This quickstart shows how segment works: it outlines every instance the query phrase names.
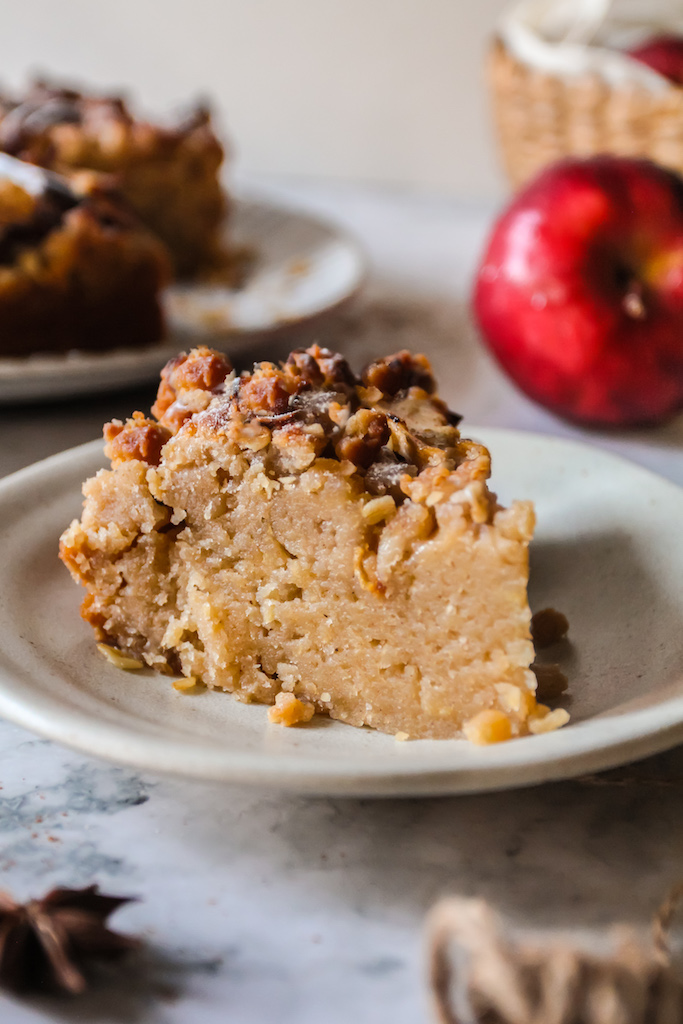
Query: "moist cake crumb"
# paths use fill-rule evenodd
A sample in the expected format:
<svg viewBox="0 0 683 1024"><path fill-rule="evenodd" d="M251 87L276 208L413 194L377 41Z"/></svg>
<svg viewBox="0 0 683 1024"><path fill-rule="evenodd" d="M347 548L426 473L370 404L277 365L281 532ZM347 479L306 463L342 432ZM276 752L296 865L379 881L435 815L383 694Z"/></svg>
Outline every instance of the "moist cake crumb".
<svg viewBox="0 0 683 1024"><path fill-rule="evenodd" d="M538 705L537 712L529 718L528 724L529 730L532 734L540 734L550 732L562 727L568 722L570 717L566 709L558 708L552 711L543 705Z"/></svg>
<svg viewBox="0 0 683 1024"><path fill-rule="evenodd" d="M488 709L480 712L464 723L463 730L466 739L477 745L489 745L510 739L512 735L512 729L510 717L502 711L494 709Z"/></svg>
<svg viewBox="0 0 683 1024"><path fill-rule="evenodd" d="M292 727L298 724L309 722L315 714L315 708L311 703L300 700L290 692L282 691L276 695L274 705L269 708L268 718L271 723Z"/></svg>

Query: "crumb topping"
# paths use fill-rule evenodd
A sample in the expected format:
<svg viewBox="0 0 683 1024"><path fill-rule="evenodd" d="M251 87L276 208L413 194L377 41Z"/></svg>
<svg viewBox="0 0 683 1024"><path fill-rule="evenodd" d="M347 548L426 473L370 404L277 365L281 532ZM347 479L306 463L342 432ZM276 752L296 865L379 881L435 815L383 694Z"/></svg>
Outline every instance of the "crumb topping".
<svg viewBox="0 0 683 1024"><path fill-rule="evenodd" d="M151 409L151 413L170 434L177 433L181 426L200 409L206 408L214 389L221 385L232 372L232 365L224 354L200 345L187 355L182 354L169 361L161 372L161 380L156 400Z"/></svg>
<svg viewBox="0 0 683 1024"><path fill-rule="evenodd" d="M551 711L546 705L539 704L535 715L529 717L528 724L529 732L533 735L538 735L554 731L561 728L569 722L570 716L566 709L560 708Z"/></svg>
<svg viewBox="0 0 683 1024"><path fill-rule="evenodd" d="M382 358L368 365L361 374L361 379L366 388L375 388L386 398L392 398L402 391L406 391L413 387L419 388L432 395L436 389L436 384L429 361L422 355L413 355L405 349L395 355Z"/></svg>
<svg viewBox="0 0 683 1024"><path fill-rule="evenodd" d="M301 700L290 692L282 691L276 695L274 705L269 708L268 718L271 723L289 727L308 722L312 719L315 713L315 706L310 702Z"/></svg>
<svg viewBox="0 0 683 1024"><path fill-rule="evenodd" d="M147 418L139 411L124 423L116 419L104 425L105 453L110 459L113 465L132 459L138 460L152 466L157 466L160 462L163 446L171 436L171 432L165 427Z"/></svg>
<svg viewBox="0 0 683 1024"><path fill-rule="evenodd" d="M202 346L167 363L152 412L163 431L155 434L148 420L135 418L124 427L116 423L107 427L107 440L115 459L139 458L154 466L165 440L180 431L225 434L250 458L262 459L265 472L275 478L305 471L319 458L335 459L363 480L363 491L375 498L390 498L392 510L409 499L431 505L447 499L457 490L471 487L469 498L474 505L482 503L481 522L489 514L486 488L475 489L491 474L488 450L475 442L462 439L456 425L459 419L434 393L436 387L427 358L405 352L370 363L358 378L342 355L316 345L293 352L282 365L262 361L237 378L225 355ZM377 507L389 511L388 501Z"/></svg>
<svg viewBox="0 0 683 1024"><path fill-rule="evenodd" d="M340 460L348 460L359 468L368 469L390 438L391 433L387 417L384 413L365 408L361 408L349 418L342 436L335 446L335 452Z"/></svg>
<svg viewBox="0 0 683 1024"><path fill-rule="evenodd" d="M90 96L75 90L36 79L21 99L5 95L0 98L0 150L44 166L51 166L62 159L74 165L81 162L86 166L95 166L82 158L88 153L89 157L112 155L122 150L133 141L141 148L164 147L171 149L195 134L210 131L210 113L206 105L200 105L176 125L167 128L135 119L123 96ZM93 154L93 139L98 139L99 154Z"/></svg>
<svg viewBox="0 0 683 1024"><path fill-rule="evenodd" d="M512 735L512 726L510 718L506 713L497 709L484 709L462 725L465 738L475 745L488 745L509 740Z"/></svg>
<svg viewBox="0 0 683 1024"><path fill-rule="evenodd" d="M237 410L248 419L256 418L265 423L277 422L289 409L290 398L297 394L304 385L303 379L285 374L272 363L263 362L254 366L253 372L243 377L235 394Z"/></svg>

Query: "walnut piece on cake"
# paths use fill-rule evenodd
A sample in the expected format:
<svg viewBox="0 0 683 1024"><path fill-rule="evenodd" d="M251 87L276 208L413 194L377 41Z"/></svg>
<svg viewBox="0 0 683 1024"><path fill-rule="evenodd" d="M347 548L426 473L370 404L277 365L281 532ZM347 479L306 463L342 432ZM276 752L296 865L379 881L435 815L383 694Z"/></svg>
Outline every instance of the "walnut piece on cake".
<svg viewBox="0 0 683 1024"><path fill-rule="evenodd" d="M165 332L159 293L172 274L165 247L143 227L117 197L95 187L78 194L53 176L0 154L0 356L21 356L39 352L63 352L71 349L104 350L125 346L133 348L160 342ZM19 183L27 170L29 179L25 188ZM42 186L33 188L35 175Z"/></svg>
<svg viewBox="0 0 683 1024"><path fill-rule="evenodd" d="M227 261L222 239L223 227L228 211L228 201L218 177L225 153L214 131L209 110L201 105L180 123L167 127L136 118L123 97L88 95L70 88L35 80L22 96L0 96L0 150L72 178L78 186L94 174L107 176L110 186L117 188L143 223L169 248L177 276L189 276Z"/></svg>
<svg viewBox="0 0 683 1024"><path fill-rule="evenodd" d="M536 702L527 590L529 544L535 523L532 505L524 500L502 509L487 486L491 458L485 447L460 435L457 419L437 397L428 360L406 352L372 363L358 379L342 356L317 346L294 352L282 366L264 362L238 377L222 354L201 347L176 358L165 367L151 419L140 413L104 428L111 465L86 482L83 515L64 532L60 556L87 591L82 613L95 629L97 639L161 671L199 680L209 687L233 692L238 699L274 705L271 720L290 725L315 711L352 724L412 738L469 736L476 742L491 742L557 727L566 720Z"/></svg>

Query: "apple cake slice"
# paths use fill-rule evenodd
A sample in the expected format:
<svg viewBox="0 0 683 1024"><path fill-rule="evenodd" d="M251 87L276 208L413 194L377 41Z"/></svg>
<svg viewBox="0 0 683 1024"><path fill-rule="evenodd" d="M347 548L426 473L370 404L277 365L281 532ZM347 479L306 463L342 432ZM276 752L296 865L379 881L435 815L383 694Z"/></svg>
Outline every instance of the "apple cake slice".
<svg viewBox="0 0 683 1024"><path fill-rule="evenodd" d="M224 227L230 204L219 177L225 152L214 131L210 110L202 104L175 125L167 126L137 118L123 97L91 94L38 79L19 95L0 94L0 150L68 177L79 189L84 181L107 182L103 187L115 187L141 221L168 249L177 277L192 277L206 270L219 270L229 264L230 258L223 241Z"/></svg>
<svg viewBox="0 0 683 1024"><path fill-rule="evenodd" d="M108 351L125 345L133 349L161 342L165 331L160 292L172 275L164 245L141 225L117 195L95 186L84 192L75 192L63 178L0 153L0 357L26 357L35 353L65 353L71 350Z"/></svg>
<svg viewBox="0 0 683 1024"><path fill-rule="evenodd" d="M457 418L437 397L428 360L405 352L373 362L358 379L342 356L316 346L293 353L282 367L265 361L238 377L222 354L200 347L166 365L151 419L136 411L130 420L105 425L106 451L112 465L85 483L83 516L62 535L61 558L88 590L81 611L103 643L154 668L234 693L239 700L273 705L270 719L288 724L309 719L315 711L357 726L365 725L406 738L466 736L485 743L558 726L568 717L536 703L527 587L529 543L535 522L532 504L520 501L502 509L487 487L491 456L481 444L460 437Z"/></svg>

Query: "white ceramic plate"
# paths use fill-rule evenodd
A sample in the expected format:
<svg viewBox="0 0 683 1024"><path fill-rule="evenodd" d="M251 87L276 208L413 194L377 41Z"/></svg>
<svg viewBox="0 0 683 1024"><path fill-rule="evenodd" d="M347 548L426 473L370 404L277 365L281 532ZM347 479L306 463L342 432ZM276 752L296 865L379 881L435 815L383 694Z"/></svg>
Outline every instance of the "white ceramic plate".
<svg viewBox="0 0 683 1024"><path fill-rule="evenodd" d="M316 717L309 726L289 730L268 724L264 706L240 704L229 695L205 691L194 697L174 692L168 677L117 671L96 653L90 628L79 619L81 592L56 557L58 535L80 508L80 483L103 463L99 442L69 451L24 470L0 483L0 715L33 731L83 751L142 768L204 779L251 783L321 794L398 795L468 792L530 784L606 768L671 747L683 739L683 497L683 490L647 471L598 450L562 440L510 431L484 429L471 432L493 448L495 488L505 502L518 495L536 501L539 524L532 551L532 606L555 605L570 618L573 649L566 668L571 680L572 724L558 732L479 749L462 740L397 742L391 737Z"/></svg>
<svg viewBox="0 0 683 1024"><path fill-rule="evenodd" d="M37 355L24 358L0 358L0 404L94 393L155 380L166 361L189 344L202 342L229 350L233 346L245 349L252 335L261 342L263 333L319 316L349 298L360 287L366 267L358 246L342 231L307 214L268 203L243 199L236 202L229 228L231 243L254 252L254 264L241 288L234 290L218 285L177 284L166 290L165 302L169 329L169 341L142 349L121 349L105 353L71 352L64 355Z"/></svg>
<svg viewBox="0 0 683 1024"><path fill-rule="evenodd" d="M176 284L167 290L166 307L172 329L202 336L210 343L215 337L264 332L312 318L337 305L356 291L360 285L365 271L364 260L357 245L340 229L307 214L268 203L242 199L237 202L229 224L229 244L253 253L254 262L242 287L236 290L211 284Z"/></svg>

